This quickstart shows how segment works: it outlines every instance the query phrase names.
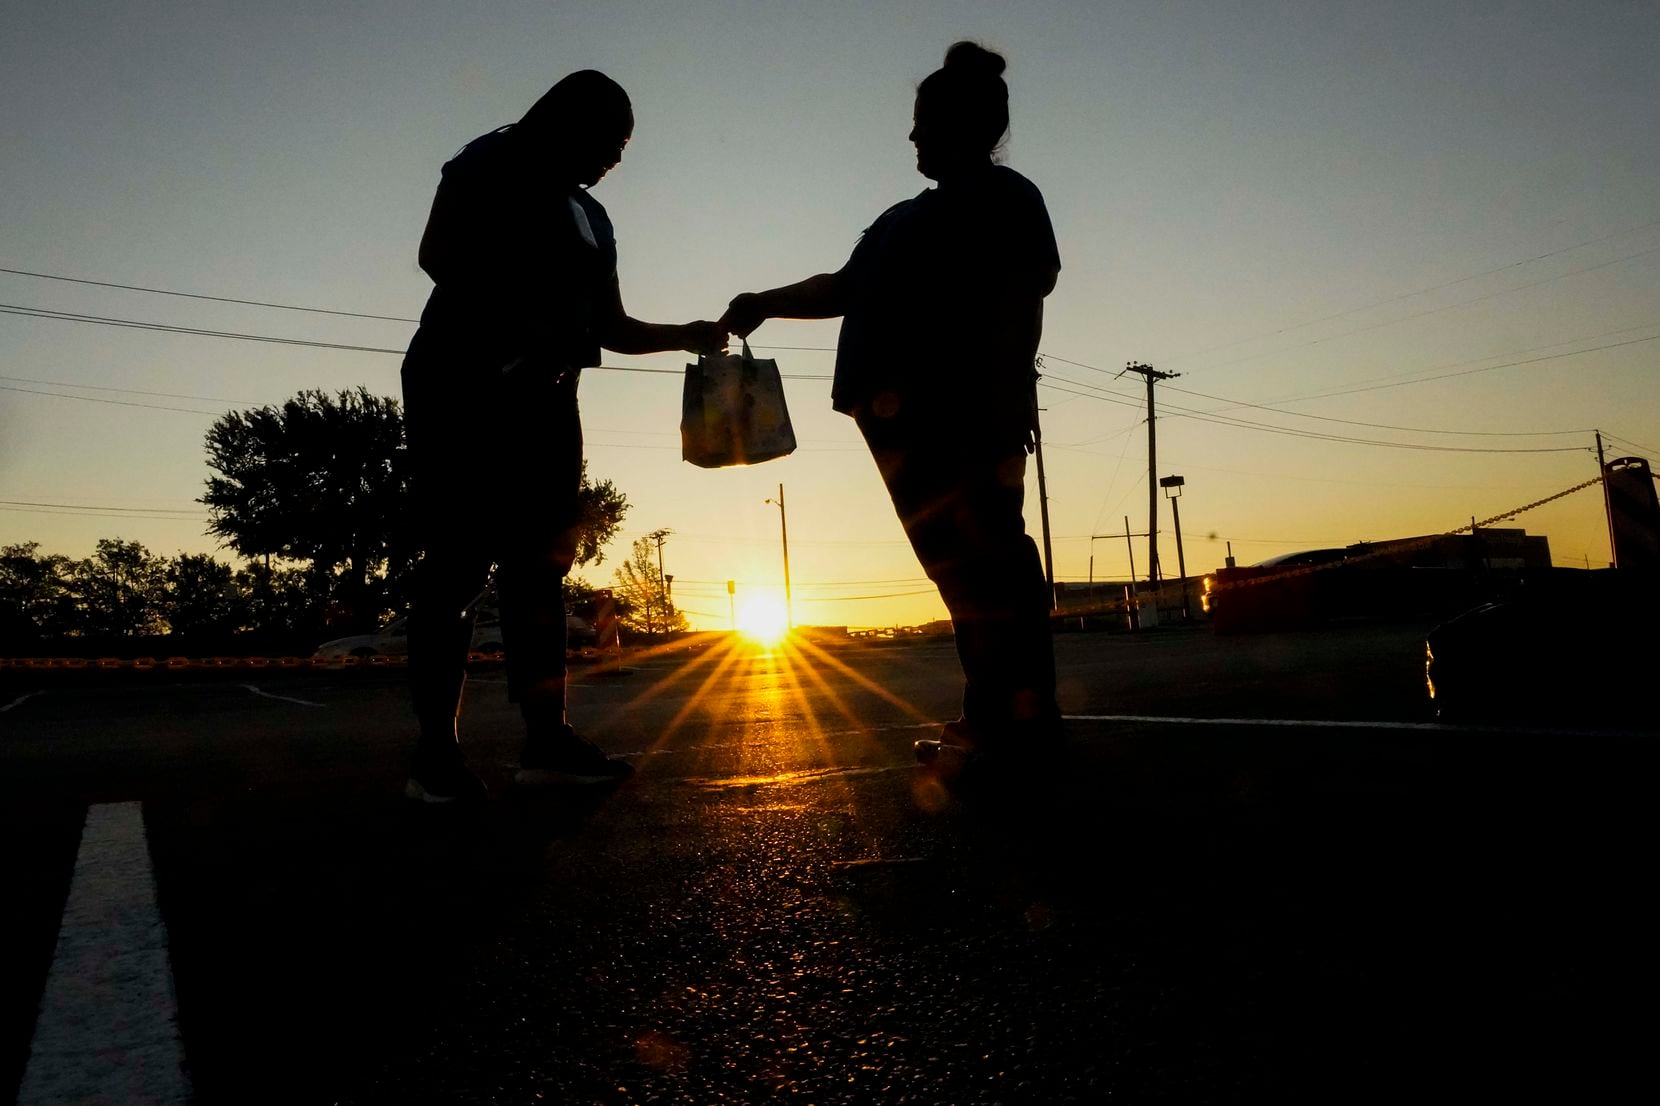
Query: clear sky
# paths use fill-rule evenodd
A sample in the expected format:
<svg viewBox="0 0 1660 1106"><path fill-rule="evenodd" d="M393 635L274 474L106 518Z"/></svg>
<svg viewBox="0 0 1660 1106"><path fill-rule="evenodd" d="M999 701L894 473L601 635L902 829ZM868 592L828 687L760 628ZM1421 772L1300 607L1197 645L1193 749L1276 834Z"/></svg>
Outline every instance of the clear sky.
<svg viewBox="0 0 1660 1106"><path fill-rule="evenodd" d="M625 301L636 316L664 322L717 316L732 294L836 268L877 213L924 188L906 138L914 89L956 38L972 37L1006 54L1014 123L1006 160L1045 192L1065 266L1046 321L1045 450L1057 576L1124 576L1124 542L1089 537L1146 527L1146 434L1138 379L1111 375L1132 359L1183 375L1159 389L1158 474L1184 474L1183 529L1190 572L1219 566L1229 539L1242 564L1300 548L1441 531L1545 497L1595 475L1591 427L1615 436L1610 454L1660 457L1660 142L1660 84L1653 65L1660 9L1649 3L962 3L298 2L279 5L65 1L6 7L0 27L0 266L109 282L395 316L416 316L430 287L414 256L440 165L474 135L514 119L559 76L578 68L604 69L630 91L639 122L623 164L594 190L617 224ZM136 538L160 554L203 550L204 432L216 412L285 399L302 388L398 390L399 357L0 315L0 539L84 557L98 537ZM631 538L661 527L676 599L702 626L726 624L725 579L737 579L740 599L781 585L777 509L762 502L785 484L798 621L872 626L944 617L905 542L851 422L830 412L824 379L788 382L801 451L756 468L705 472L678 460L678 378L596 369L581 385L591 471L615 480L634 504L623 537L587 578L604 583ZM102 289L0 273L0 305L401 350L412 326ZM1607 562L1600 496L1588 490L1519 518L1565 565ZM832 347L836 324L771 321L753 336L757 345ZM829 352L772 349L786 376L826 377ZM607 365L678 369L684 356L607 357ZM489 479L491 429L478 427L479 480ZM1219 412L1296 434L1202 421ZM1322 440L1309 433L1403 444L1432 450ZM1176 569L1167 515L1162 559ZM1033 473L1027 524L1039 529Z"/></svg>

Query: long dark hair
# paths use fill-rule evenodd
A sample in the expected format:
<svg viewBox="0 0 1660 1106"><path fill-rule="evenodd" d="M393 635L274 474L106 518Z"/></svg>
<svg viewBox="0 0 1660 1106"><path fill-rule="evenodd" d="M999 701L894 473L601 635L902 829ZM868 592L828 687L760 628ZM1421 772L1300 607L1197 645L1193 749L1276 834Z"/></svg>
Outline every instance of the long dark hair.
<svg viewBox="0 0 1660 1106"><path fill-rule="evenodd" d="M594 133L612 133L631 129L633 121L631 103L626 92L616 81L596 70L581 70L570 74L560 80L536 101L513 128L525 136L543 139L578 130Z"/></svg>
<svg viewBox="0 0 1660 1106"><path fill-rule="evenodd" d="M918 101L927 101L933 121L966 148L992 155L997 153L1009 128L1008 88L1002 76L1006 63L1002 56L974 42L965 40L955 43L947 50L942 67L923 80L918 88Z"/></svg>

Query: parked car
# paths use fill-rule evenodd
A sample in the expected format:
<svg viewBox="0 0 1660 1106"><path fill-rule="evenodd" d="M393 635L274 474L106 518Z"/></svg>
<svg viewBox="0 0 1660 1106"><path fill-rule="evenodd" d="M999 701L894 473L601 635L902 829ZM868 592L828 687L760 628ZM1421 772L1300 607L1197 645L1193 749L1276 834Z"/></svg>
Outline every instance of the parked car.
<svg viewBox="0 0 1660 1106"><path fill-rule="evenodd" d="M348 656L362 658L377 656L402 657L408 654L408 617L399 617L372 633L347 636L331 640L318 646L314 656L324 659L340 659ZM475 653L498 653L502 651L500 627L497 621L480 619L475 625L471 648Z"/></svg>
<svg viewBox="0 0 1660 1106"><path fill-rule="evenodd" d="M346 636L326 642L317 647L314 655L321 659L364 658L375 656L402 657L408 654L407 615L394 620L372 633ZM500 654L503 648L499 619L494 612L481 609L476 620L471 646L473 653ZM594 644L597 636L593 627L585 620L573 614L567 616L567 629L570 646L577 648Z"/></svg>
<svg viewBox="0 0 1660 1106"><path fill-rule="evenodd" d="M1433 628L1426 637L1426 686L1440 720L1453 723L1545 725L1584 729L1655 729L1660 718L1651 689L1655 654L1651 630L1660 611L1660 580L1628 570L1557 570L1531 582L1503 600L1481 604Z"/></svg>
<svg viewBox="0 0 1660 1106"><path fill-rule="evenodd" d="M1299 568L1339 565L1348 557L1345 549L1316 549L1276 556L1253 565L1218 569L1204 577L1201 605L1216 632L1221 633L1290 629L1315 624L1321 617L1325 595L1334 577L1292 573Z"/></svg>

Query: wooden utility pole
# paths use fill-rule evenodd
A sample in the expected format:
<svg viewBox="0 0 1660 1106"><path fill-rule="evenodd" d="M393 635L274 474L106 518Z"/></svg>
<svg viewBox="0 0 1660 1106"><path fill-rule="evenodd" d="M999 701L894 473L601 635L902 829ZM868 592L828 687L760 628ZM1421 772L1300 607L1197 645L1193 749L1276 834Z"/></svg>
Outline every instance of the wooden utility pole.
<svg viewBox="0 0 1660 1106"><path fill-rule="evenodd" d="M1032 429L1033 440L1032 445L1036 467L1039 493L1043 564L1050 602L1051 612L1059 608L1053 569L1051 536L1046 479L1043 458L1041 436L1041 413L1044 409L1039 406L1036 390L1037 383L1042 377L1043 361L1040 355L1034 358L1030 401L1033 414Z"/></svg>
<svg viewBox="0 0 1660 1106"><path fill-rule="evenodd" d="M1053 569L1051 539L1046 482L1041 443L1041 430L1034 430L1034 448L1039 494L1044 567L1050 602L1050 610L1057 609L1057 599Z"/></svg>
<svg viewBox="0 0 1660 1106"><path fill-rule="evenodd" d="M655 542L659 569L659 595L663 611L663 620L665 632L669 629L671 605L667 595L667 583L664 575L662 549L664 541L672 532L667 529L659 529L648 534L647 539ZM648 592L648 634L650 633L649 598Z"/></svg>
<svg viewBox="0 0 1660 1106"><path fill-rule="evenodd" d="M1615 529L1611 498L1606 475L1607 471L1602 437L1599 429L1595 433L1599 474L1602 478L1602 487L1606 520L1609 533L1610 547L1610 565L1618 568L1618 553L1615 541Z"/></svg>
<svg viewBox="0 0 1660 1106"><path fill-rule="evenodd" d="M1159 587L1160 568L1157 548L1159 491L1157 474L1156 443L1155 383L1160 380L1166 380L1182 375L1177 373L1159 371L1144 363L1132 362L1126 364L1125 372L1132 372L1142 375L1146 381L1147 397L1149 515L1148 541L1149 545L1149 586L1155 589Z"/></svg>

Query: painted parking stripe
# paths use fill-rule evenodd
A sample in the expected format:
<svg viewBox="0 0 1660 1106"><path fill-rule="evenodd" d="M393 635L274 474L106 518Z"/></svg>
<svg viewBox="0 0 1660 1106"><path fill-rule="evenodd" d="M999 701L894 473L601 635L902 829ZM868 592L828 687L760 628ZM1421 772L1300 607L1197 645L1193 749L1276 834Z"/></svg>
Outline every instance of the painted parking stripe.
<svg viewBox="0 0 1660 1106"><path fill-rule="evenodd" d="M31 698L45 694L43 691L32 691L23 695L16 699L4 705L0 705L0 713L7 712L20 705Z"/></svg>
<svg viewBox="0 0 1660 1106"><path fill-rule="evenodd" d="M254 695L280 701L288 702L306 706L322 708L327 704L267 692L255 685L244 683L243 687Z"/></svg>
<svg viewBox="0 0 1660 1106"><path fill-rule="evenodd" d="M1499 734L1515 736L1613 737L1655 737L1651 731L1595 729L1550 728L1487 725L1465 725L1431 722L1226 718L1105 714L1070 714L1062 717L1069 721L1115 722L1168 725L1224 726L1267 728L1355 729L1360 730L1407 731L1448 734Z"/></svg>
<svg viewBox="0 0 1660 1106"><path fill-rule="evenodd" d="M42 1106L49 1103L188 1103L192 1092L183 1064L166 929L160 914L139 802L93 805L88 812L53 959L39 1007L29 1058L17 1099L18 1106Z"/></svg>

